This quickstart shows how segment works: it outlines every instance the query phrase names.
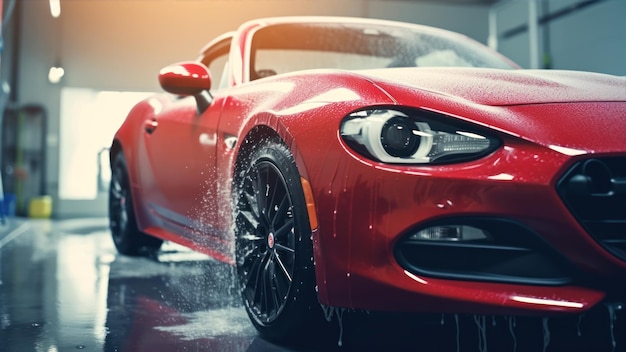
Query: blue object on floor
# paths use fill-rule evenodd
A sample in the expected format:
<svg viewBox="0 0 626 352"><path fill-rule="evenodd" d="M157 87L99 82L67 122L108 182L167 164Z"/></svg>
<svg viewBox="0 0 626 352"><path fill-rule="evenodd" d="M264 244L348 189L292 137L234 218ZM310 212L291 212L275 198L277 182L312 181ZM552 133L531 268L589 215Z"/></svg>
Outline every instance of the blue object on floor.
<svg viewBox="0 0 626 352"><path fill-rule="evenodd" d="M11 193L8 193L4 194L4 199L2 199L1 209L2 213L3 216L10 217L14 217L16 214L16 207L17 199L15 194Z"/></svg>

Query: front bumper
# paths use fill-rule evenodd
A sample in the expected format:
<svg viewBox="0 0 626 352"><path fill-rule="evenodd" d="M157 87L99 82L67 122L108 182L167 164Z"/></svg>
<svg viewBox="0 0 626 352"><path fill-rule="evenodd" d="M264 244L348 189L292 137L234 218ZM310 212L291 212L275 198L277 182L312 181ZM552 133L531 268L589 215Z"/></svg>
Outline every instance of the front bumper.
<svg viewBox="0 0 626 352"><path fill-rule="evenodd" d="M493 154L477 161L454 165L417 168L385 165L368 162L348 151L333 158L326 158L318 173L310 176L314 185L319 228L314 234L315 258L320 302L326 305L359 309L482 314L511 314L580 313L607 299L626 300L626 262L608 250L606 245L589 234L564 203L557 191L557 183L586 156L571 157L546 148L515 139ZM412 242L406 238L418 228L450 220L474 223L485 221L512 225L504 228L499 248L423 245ZM517 236L523 239L505 243Z"/></svg>

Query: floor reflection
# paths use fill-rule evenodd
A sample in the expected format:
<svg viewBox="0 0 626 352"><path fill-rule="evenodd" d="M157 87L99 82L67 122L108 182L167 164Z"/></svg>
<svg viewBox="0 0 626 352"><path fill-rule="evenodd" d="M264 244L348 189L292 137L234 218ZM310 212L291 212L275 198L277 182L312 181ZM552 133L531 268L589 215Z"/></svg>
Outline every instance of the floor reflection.
<svg viewBox="0 0 626 352"><path fill-rule="evenodd" d="M111 241L106 219L95 219L64 221L18 220L0 231L0 352L40 351L47 352L80 350L93 351L226 351L264 352L269 351L480 351L622 351L626 350L626 321L622 310L610 320L607 307L600 307L580 317L550 319L441 315L380 314L346 311L340 323L336 318L328 324L328 332L325 339L316 331L310 331L319 341L315 346L292 348L276 345L259 337L249 321L238 297L232 267L181 247L168 243L154 256L134 258L117 255Z"/></svg>
<svg viewBox="0 0 626 352"><path fill-rule="evenodd" d="M117 255L111 242L106 220L72 221L71 222L31 221L9 229L0 236L0 266L3 282L0 288L0 351L60 351L77 349L100 351L246 351L256 337L256 332L249 322L242 307L238 306L230 267L180 247L168 245L153 258L132 258Z"/></svg>
<svg viewBox="0 0 626 352"><path fill-rule="evenodd" d="M256 336L256 332L248 320L245 311L238 304L231 267L209 259L196 253L168 245L154 259L142 258L131 258L119 256L110 264L111 268L109 277L107 326L108 331L104 351L173 351L177 350L196 351L245 351Z"/></svg>

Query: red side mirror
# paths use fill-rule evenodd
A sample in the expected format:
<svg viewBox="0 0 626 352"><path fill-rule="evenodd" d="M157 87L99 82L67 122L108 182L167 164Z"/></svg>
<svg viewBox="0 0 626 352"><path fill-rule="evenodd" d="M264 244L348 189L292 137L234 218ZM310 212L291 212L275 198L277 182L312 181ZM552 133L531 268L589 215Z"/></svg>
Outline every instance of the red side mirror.
<svg viewBox="0 0 626 352"><path fill-rule="evenodd" d="M211 87L211 76L207 67L201 63L197 62L183 62L171 65L162 69L159 74L159 83L164 90L170 93L178 95L197 95L206 90L207 92Z"/></svg>

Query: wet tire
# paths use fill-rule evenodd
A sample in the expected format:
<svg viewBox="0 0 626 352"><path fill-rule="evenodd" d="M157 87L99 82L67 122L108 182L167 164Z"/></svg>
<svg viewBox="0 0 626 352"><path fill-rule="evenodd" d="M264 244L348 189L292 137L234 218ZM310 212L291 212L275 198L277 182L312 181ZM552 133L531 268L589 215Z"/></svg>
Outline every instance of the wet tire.
<svg viewBox="0 0 626 352"><path fill-rule="evenodd" d="M152 253L156 252L162 244L162 240L150 236L139 231L134 212L127 166L123 153L120 153L116 155L112 165L112 170L111 181L109 189L109 223L113 241L118 251L122 254L134 256Z"/></svg>
<svg viewBox="0 0 626 352"><path fill-rule="evenodd" d="M265 142L258 147L240 170L241 179L236 183L235 211L236 231L236 267L244 306L253 324L263 337L278 342L292 344L306 343L316 336L314 332L322 321L322 314L315 290L315 282L310 224L299 175L292 154L283 144L276 142Z"/></svg>

